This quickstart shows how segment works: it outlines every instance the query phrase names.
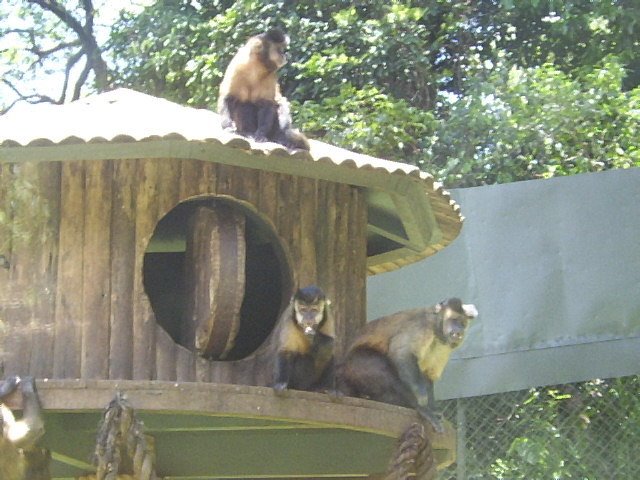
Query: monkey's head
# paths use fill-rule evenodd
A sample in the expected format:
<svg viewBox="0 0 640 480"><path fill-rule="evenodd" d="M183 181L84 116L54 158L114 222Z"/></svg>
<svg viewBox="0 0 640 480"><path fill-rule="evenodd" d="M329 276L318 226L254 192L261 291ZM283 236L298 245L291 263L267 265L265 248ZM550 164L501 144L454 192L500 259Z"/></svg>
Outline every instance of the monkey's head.
<svg viewBox="0 0 640 480"><path fill-rule="evenodd" d="M277 29L271 29L266 32L253 37L248 41L247 46L249 47L251 57L262 64L268 72L274 72L284 66L287 62L286 50L289 43L289 37L281 31Z"/></svg>
<svg viewBox="0 0 640 480"><path fill-rule="evenodd" d="M435 311L439 318L439 322L441 339L453 348L458 347L462 342L470 321L479 315L476 307L472 304L463 304L459 298L451 298L440 303L435 307Z"/></svg>
<svg viewBox="0 0 640 480"><path fill-rule="evenodd" d="M325 311L327 304L327 299L322 289L314 285L311 285L298 290L293 297L294 319L297 325L302 331L306 337L313 338L321 326L325 319Z"/></svg>

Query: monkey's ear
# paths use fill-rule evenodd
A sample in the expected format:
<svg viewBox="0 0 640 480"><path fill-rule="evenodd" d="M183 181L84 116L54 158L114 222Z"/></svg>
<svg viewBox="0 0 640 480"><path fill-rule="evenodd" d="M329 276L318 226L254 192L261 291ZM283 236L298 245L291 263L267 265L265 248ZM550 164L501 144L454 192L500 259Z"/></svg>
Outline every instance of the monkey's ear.
<svg viewBox="0 0 640 480"><path fill-rule="evenodd" d="M444 302L443 302L436 304L434 307L434 311L437 315L441 311L444 305Z"/></svg>
<svg viewBox="0 0 640 480"><path fill-rule="evenodd" d="M478 315L478 311L474 304L462 304L462 309L465 315L466 316L470 318L476 318Z"/></svg>

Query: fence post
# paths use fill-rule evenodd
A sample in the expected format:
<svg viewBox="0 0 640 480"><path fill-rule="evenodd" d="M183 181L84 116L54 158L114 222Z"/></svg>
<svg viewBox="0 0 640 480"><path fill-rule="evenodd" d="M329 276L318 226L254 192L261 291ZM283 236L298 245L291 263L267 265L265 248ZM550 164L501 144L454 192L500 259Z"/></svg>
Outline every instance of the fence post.
<svg viewBox="0 0 640 480"><path fill-rule="evenodd" d="M457 441L456 448L456 480L466 480L466 474L466 420L465 403L463 399L456 399L456 406Z"/></svg>

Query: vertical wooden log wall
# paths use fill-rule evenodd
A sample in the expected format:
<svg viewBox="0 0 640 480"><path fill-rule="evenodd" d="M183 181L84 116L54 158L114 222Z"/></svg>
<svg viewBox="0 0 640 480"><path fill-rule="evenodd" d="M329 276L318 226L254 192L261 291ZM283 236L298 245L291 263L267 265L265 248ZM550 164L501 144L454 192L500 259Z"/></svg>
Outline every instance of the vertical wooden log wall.
<svg viewBox="0 0 640 480"><path fill-rule="evenodd" d="M272 224L292 262L293 280L299 284L317 283L327 289L336 317L339 354L365 318L366 250L366 205L363 192L356 187L193 160L137 160L50 162L0 165L0 247L10 266L0 266L0 360L6 374L30 374L40 378L149 379L176 381L209 381L264 385L270 381L269 342L248 358L231 362L211 362L176 344L157 323L143 285L143 257L149 241L159 220L180 202L203 194L230 196L253 205L266 222ZM18 209L10 194L26 184L40 195ZM32 208L46 209L46 217L34 220Z"/></svg>

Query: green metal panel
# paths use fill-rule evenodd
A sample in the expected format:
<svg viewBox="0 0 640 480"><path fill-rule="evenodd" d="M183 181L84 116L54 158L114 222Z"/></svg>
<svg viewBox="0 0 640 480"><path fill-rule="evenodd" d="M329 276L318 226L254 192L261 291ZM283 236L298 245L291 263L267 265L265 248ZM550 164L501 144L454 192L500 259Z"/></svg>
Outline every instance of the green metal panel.
<svg viewBox="0 0 640 480"><path fill-rule="evenodd" d="M256 477L273 478L284 477L301 478L327 476L360 476L372 471L384 471L395 446L395 440L386 436L346 429L324 427L292 422L218 416L143 413L138 416L144 421L146 433L154 438L156 450L156 469L163 477L187 479L192 478L239 478ZM52 476L57 479L79 476L87 471L90 464L96 438L96 431L101 412L46 412L47 431L41 443L53 449Z"/></svg>
<svg viewBox="0 0 640 480"><path fill-rule="evenodd" d="M464 345L456 352L436 389L437 397L449 398L487 394L549 384L640 373L640 168L458 190L451 193L463 208L466 218L461 235L448 247L434 256L400 270L368 278L368 316L370 320L396 311L434 303L450 296L460 296L464 301L476 304L480 313Z"/></svg>

